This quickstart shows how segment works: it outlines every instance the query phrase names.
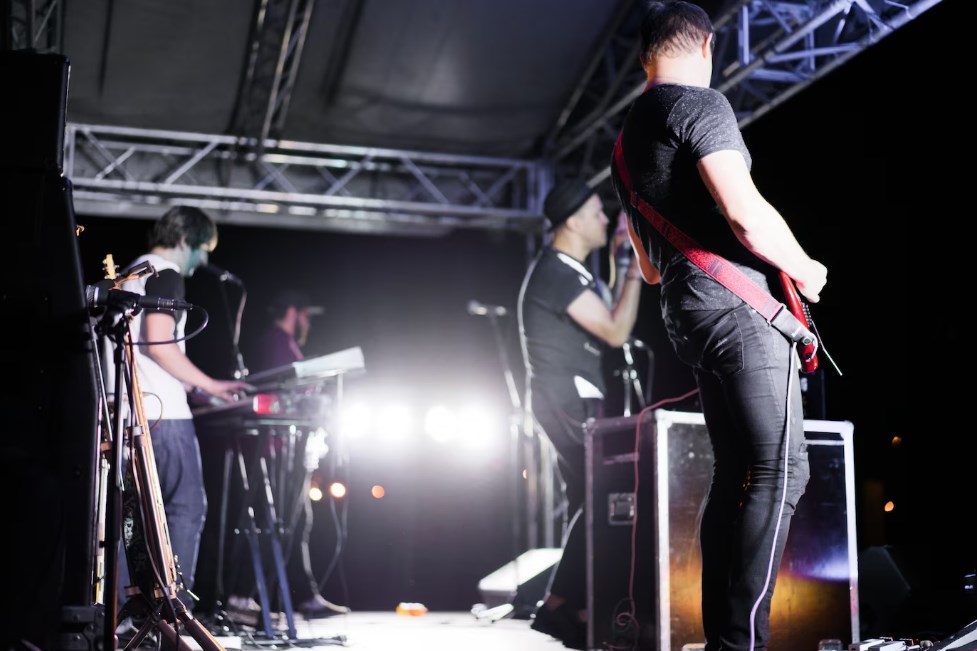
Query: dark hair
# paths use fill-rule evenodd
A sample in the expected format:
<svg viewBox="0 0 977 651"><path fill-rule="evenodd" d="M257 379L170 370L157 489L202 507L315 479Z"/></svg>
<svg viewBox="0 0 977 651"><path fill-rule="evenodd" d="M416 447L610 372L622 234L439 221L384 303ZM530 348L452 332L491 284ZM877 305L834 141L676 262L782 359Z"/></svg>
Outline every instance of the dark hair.
<svg viewBox="0 0 977 651"><path fill-rule="evenodd" d="M158 246L169 248L178 246L181 239L185 237L187 245L194 249L208 244L211 250L217 245L217 229L215 224L209 216L198 208L186 206L175 206L165 213L152 227L149 237L149 248Z"/></svg>
<svg viewBox="0 0 977 651"><path fill-rule="evenodd" d="M699 6L692 3L678 0L664 2L658 1L649 3L641 23L640 32L642 61L659 55L693 50L701 45L704 38L715 31L708 14Z"/></svg>

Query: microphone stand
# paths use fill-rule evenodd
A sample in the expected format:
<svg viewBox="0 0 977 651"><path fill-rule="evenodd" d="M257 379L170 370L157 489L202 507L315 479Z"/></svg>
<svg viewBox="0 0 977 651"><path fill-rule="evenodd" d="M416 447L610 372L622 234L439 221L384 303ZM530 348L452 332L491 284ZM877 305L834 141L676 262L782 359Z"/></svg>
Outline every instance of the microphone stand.
<svg viewBox="0 0 977 651"><path fill-rule="evenodd" d="M519 514L519 491L520 445L524 428L531 432L531 421L527 421L528 415L524 411L512 371L503 334L498 319L505 314L491 309L482 313L470 312L474 314L488 316L493 331L502 367L505 383L512 408L509 420L510 434L510 463L512 464L513 480L510 484L510 499L513 511ZM511 602L492 608L472 613L479 619L487 619L494 622L515 615L515 605ZM527 519L530 524L530 536L533 541L537 535L535 523L535 509L531 506L536 496L535 488L530 481L528 486L527 503ZM519 515L513 519L513 562L518 563L521 549L522 529ZM515 576L519 576L518 567L516 567Z"/></svg>
<svg viewBox="0 0 977 651"><path fill-rule="evenodd" d="M634 338L630 338L622 346L625 366L617 372L623 381L623 416L632 416L632 395L637 398L639 411L644 409L650 396L651 380L653 369L653 353L642 341ZM648 376L648 386L643 386L636 368L633 349L645 349L649 363Z"/></svg>
<svg viewBox="0 0 977 651"><path fill-rule="evenodd" d="M232 470L235 458L240 458L244 462L236 442L234 446L228 446L224 453L221 480L221 493L219 505L215 576L215 596L211 618L217 628L223 628L231 619L224 607L228 598L224 582L225 556L225 546L228 524L229 495ZM242 281L235 276L213 265L205 264L201 268L217 276L219 284L221 300L228 327L235 367L233 377L237 379L245 379L249 372L245 365L239 345L242 317L247 297L247 291ZM241 296L236 315L232 318L226 285L227 281L237 285L241 288ZM266 632L270 637L271 625L267 609L263 609L263 614ZM261 570L256 570L255 576L260 588L264 588L263 576L260 575ZM250 532L256 531L257 527L252 518ZM246 476L241 479L247 484Z"/></svg>
<svg viewBox="0 0 977 651"><path fill-rule="evenodd" d="M206 265L202 268L217 274L220 285L220 293L224 310L228 325L235 365L233 376L236 379L245 379L248 374L239 345L242 316L247 297L247 292L242 282L230 274L210 265ZM231 282L238 285L241 289L241 297L236 315L232 318L225 282Z"/></svg>

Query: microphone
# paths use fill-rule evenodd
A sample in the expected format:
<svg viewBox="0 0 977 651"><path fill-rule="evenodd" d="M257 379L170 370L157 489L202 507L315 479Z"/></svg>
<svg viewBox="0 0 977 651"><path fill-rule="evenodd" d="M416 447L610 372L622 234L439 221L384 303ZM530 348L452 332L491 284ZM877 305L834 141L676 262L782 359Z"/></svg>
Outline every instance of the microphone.
<svg viewBox="0 0 977 651"><path fill-rule="evenodd" d="M125 307L136 306L143 308L166 310L192 310L195 306L187 301L143 295L118 289L110 289L97 285L87 285L86 290L86 299L89 309L106 306L112 304L121 304Z"/></svg>
<svg viewBox="0 0 977 651"><path fill-rule="evenodd" d="M201 266L201 268L217 276L220 281L224 282L228 281L243 286L243 281L238 276L213 264L208 263Z"/></svg>
<svg viewBox="0 0 977 651"><path fill-rule="evenodd" d="M467 307L468 314L476 316L505 316L507 312L506 308L502 306L484 304L475 300L469 300Z"/></svg>

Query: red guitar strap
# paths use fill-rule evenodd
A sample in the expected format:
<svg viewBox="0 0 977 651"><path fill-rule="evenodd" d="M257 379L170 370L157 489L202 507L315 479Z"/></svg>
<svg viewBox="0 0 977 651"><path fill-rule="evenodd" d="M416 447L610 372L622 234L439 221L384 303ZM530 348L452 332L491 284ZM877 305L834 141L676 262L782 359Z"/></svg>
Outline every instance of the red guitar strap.
<svg viewBox="0 0 977 651"><path fill-rule="evenodd" d="M726 259L703 248L692 238L672 224L652 206L639 196L633 185L625 163L620 133L614 148L614 162L620 180L629 197L630 204L669 242L706 273L752 307L792 342L809 343L815 340L814 335L792 313L783 303L777 300Z"/></svg>

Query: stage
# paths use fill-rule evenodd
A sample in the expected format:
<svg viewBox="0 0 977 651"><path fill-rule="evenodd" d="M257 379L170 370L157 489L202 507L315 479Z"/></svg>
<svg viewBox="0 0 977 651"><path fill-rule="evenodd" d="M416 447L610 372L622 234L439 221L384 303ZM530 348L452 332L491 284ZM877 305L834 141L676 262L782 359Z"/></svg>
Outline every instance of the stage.
<svg viewBox="0 0 977 651"><path fill-rule="evenodd" d="M319 651L341 648L347 648L365 651L556 651L566 648L557 641L530 629L528 619L479 620L468 612L429 612L420 616L404 616L392 612L357 612L321 619L305 620L298 614L295 619L296 638L289 641L283 625L275 629L280 636L271 641L263 634L257 635L254 628L243 627L226 635L217 635L216 639L229 651L233 649L311 649ZM200 647L191 637L183 636L189 646L195 649Z"/></svg>

